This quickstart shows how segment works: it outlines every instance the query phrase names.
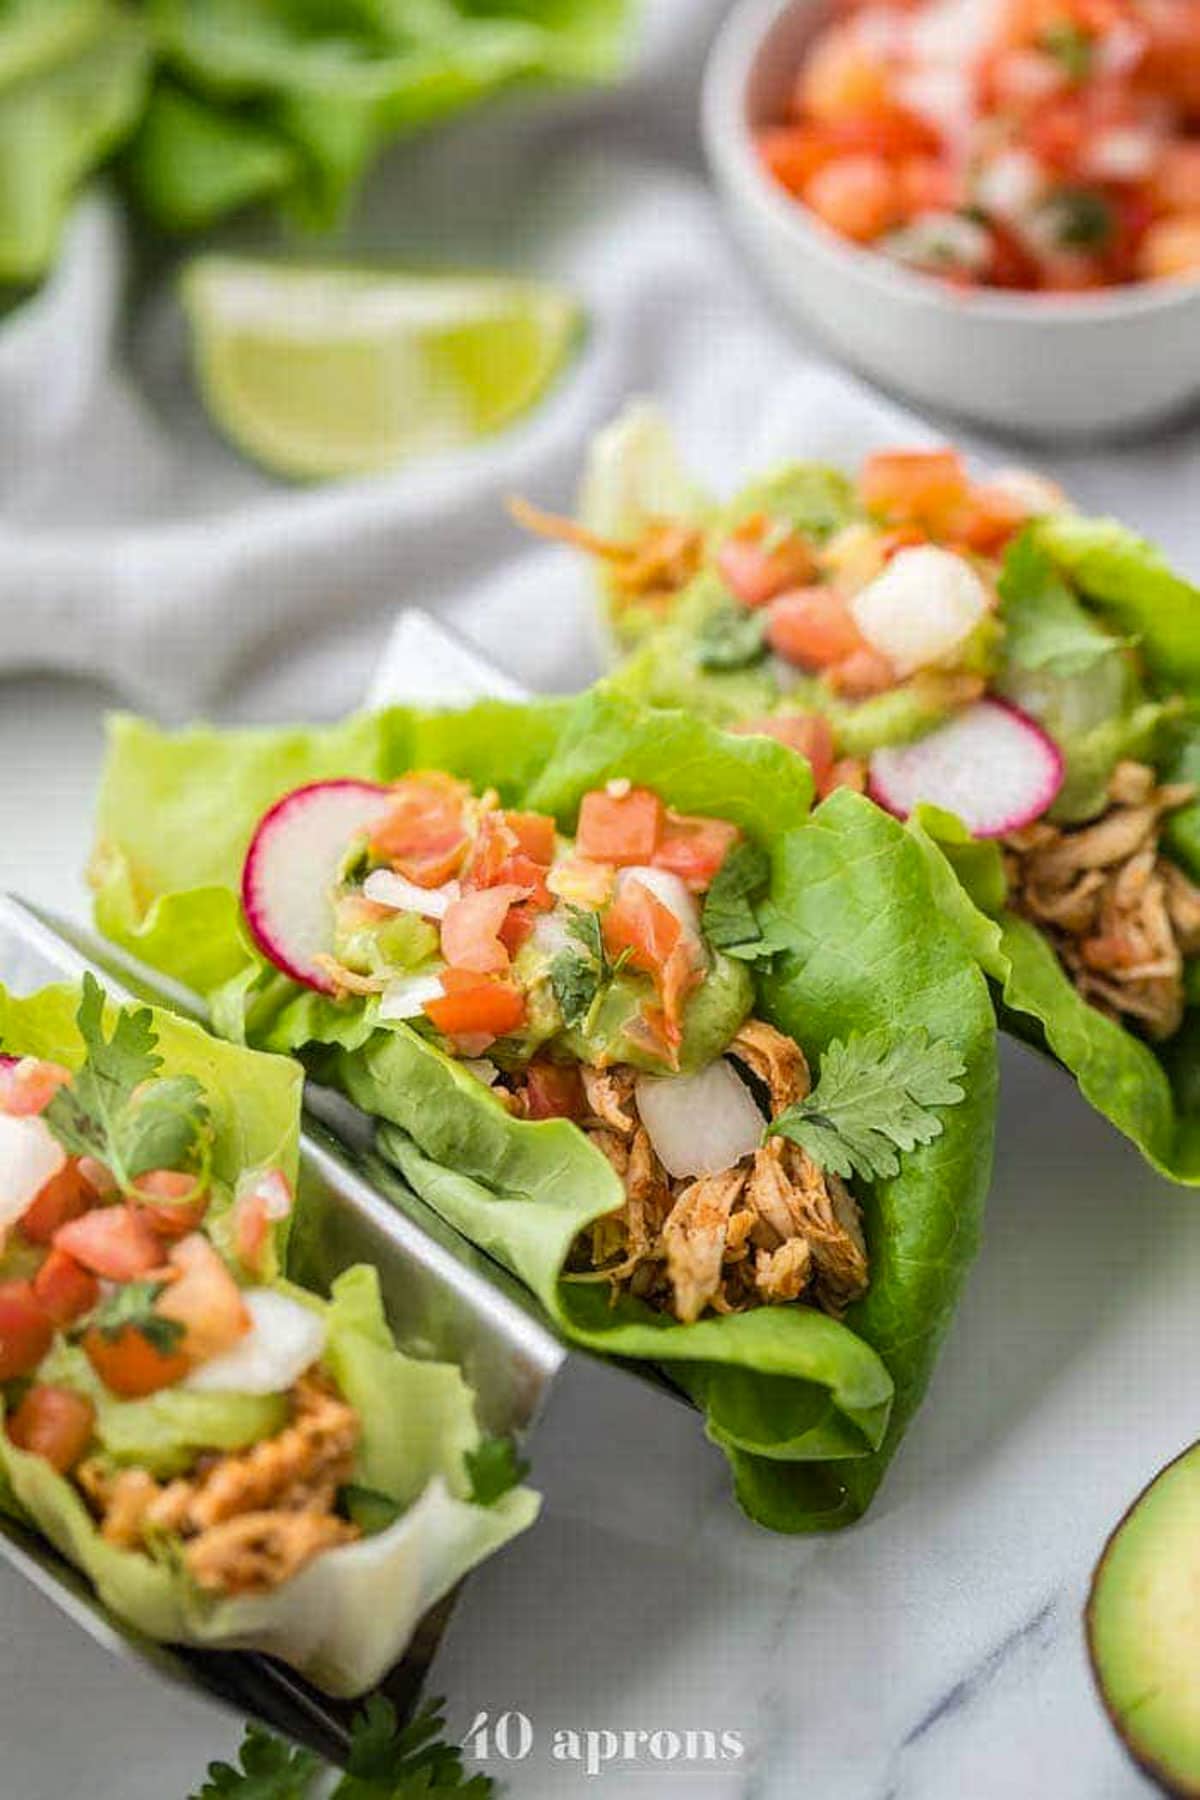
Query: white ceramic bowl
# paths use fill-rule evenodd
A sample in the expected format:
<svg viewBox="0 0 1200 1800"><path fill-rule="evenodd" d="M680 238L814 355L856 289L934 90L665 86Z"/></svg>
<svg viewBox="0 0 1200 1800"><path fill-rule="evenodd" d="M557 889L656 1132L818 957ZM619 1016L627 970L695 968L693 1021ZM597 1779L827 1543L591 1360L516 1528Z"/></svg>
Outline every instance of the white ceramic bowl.
<svg viewBox="0 0 1200 1800"><path fill-rule="evenodd" d="M1200 282L1142 284L1083 295L1027 295L988 290L958 291L840 239L760 168L752 131L784 117L787 96L808 40L827 12L824 0L742 0L730 14L711 52L703 95L704 129L710 162L728 203L733 225L785 307L819 330L848 363L918 402L1019 434L1046 438L1131 432L1183 411L1200 397Z"/></svg>

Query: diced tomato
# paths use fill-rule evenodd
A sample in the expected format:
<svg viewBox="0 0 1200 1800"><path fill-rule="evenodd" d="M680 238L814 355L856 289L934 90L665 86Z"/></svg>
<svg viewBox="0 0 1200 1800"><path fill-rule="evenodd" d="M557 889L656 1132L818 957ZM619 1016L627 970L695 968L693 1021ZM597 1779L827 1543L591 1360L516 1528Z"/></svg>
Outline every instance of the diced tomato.
<svg viewBox="0 0 1200 1800"><path fill-rule="evenodd" d="M903 549L920 546L929 542L928 532L923 527L913 524L906 524L891 527L880 533L878 541L880 553L885 562L889 561Z"/></svg>
<svg viewBox="0 0 1200 1800"><path fill-rule="evenodd" d="M674 1050L682 1041L683 1003L687 995L702 982L704 971L703 964L693 944L682 938L667 959L660 981L660 989L667 1040Z"/></svg>
<svg viewBox="0 0 1200 1800"><path fill-rule="evenodd" d="M69 1389L46 1384L34 1384L7 1421L8 1436L18 1448L45 1459L61 1474L68 1473L83 1456L92 1438L95 1420L95 1409L87 1398Z"/></svg>
<svg viewBox="0 0 1200 1800"><path fill-rule="evenodd" d="M526 897L527 890L510 884L466 892L449 906L441 924L441 947L443 956L452 967L470 970L478 974L501 973L509 967L509 955L498 935L512 906Z"/></svg>
<svg viewBox="0 0 1200 1800"><path fill-rule="evenodd" d="M516 955L532 934L538 912L546 909L537 906L532 899L511 906L497 933L500 942L511 958ZM547 899L552 906L552 900L548 894Z"/></svg>
<svg viewBox="0 0 1200 1800"><path fill-rule="evenodd" d="M425 1003L424 1012L440 1032L454 1039L479 1038L487 1041L473 1053L480 1053L487 1043L517 1029L525 1019L525 1001L521 991L510 983L485 978L468 971L450 968L442 973L443 995Z"/></svg>
<svg viewBox="0 0 1200 1800"><path fill-rule="evenodd" d="M1038 280L1038 265L1017 233L1005 226L1003 222L993 217L989 222L989 233L991 240L991 256L987 271L987 278L990 284L1006 288L1022 289L1036 287Z"/></svg>
<svg viewBox="0 0 1200 1800"><path fill-rule="evenodd" d="M935 531L966 501L969 485L962 458L952 450L931 451L895 451L874 453L866 459L859 479L860 494L867 509L892 523L919 525Z"/></svg>
<svg viewBox="0 0 1200 1800"><path fill-rule="evenodd" d="M553 867L547 879L547 884L551 894L573 905L595 910L606 904L612 893L616 873L612 864L592 861L578 856L571 856L564 859Z"/></svg>
<svg viewBox="0 0 1200 1800"><path fill-rule="evenodd" d="M793 195L799 196L812 176L827 163L843 153L844 145L835 133L826 127L810 124L771 127L758 133L757 146L760 159L771 176Z"/></svg>
<svg viewBox="0 0 1200 1800"><path fill-rule="evenodd" d="M33 1279L33 1290L36 1300L58 1327L64 1328L93 1309L99 1303L100 1289L98 1279L70 1254L53 1247Z"/></svg>
<svg viewBox="0 0 1200 1800"><path fill-rule="evenodd" d="M38 1302L32 1286L28 1281L14 1280L0 1283L0 1382L28 1374L39 1364L49 1349L54 1335L54 1322Z"/></svg>
<svg viewBox="0 0 1200 1800"><path fill-rule="evenodd" d="M827 780L821 789L822 797L839 788L845 788L861 794L866 792L867 776L867 766L864 760L859 758L840 758L834 762Z"/></svg>
<svg viewBox="0 0 1200 1800"><path fill-rule="evenodd" d="M1036 158L1047 166L1064 174L1072 173L1081 163L1092 129L1086 106L1075 98L1065 98L1046 105L1041 105L1032 114L1026 127L1026 145Z"/></svg>
<svg viewBox="0 0 1200 1800"><path fill-rule="evenodd" d="M1004 488L980 484L972 488L961 515L956 521L955 538L971 549L983 553L998 553L1025 521L1027 514L1017 498Z"/></svg>
<svg viewBox="0 0 1200 1800"><path fill-rule="evenodd" d="M234 1252L239 1262L252 1275L260 1275L265 1271L267 1246L273 1225L289 1216L295 1203L291 1185L281 1170L272 1168L240 1183L234 1204L233 1225Z"/></svg>
<svg viewBox="0 0 1200 1800"><path fill-rule="evenodd" d="M148 1171L133 1182L135 1193L130 1202L136 1214L161 1238L174 1239L185 1236L198 1228L208 1209L211 1195L207 1185L192 1174L165 1169Z"/></svg>
<svg viewBox="0 0 1200 1800"><path fill-rule="evenodd" d="M788 661L809 670L821 670L843 659L861 646L863 641L845 599L832 587L814 586L782 595L772 602L767 615L766 640L774 652Z"/></svg>
<svg viewBox="0 0 1200 1800"><path fill-rule="evenodd" d="M529 1118L535 1120L558 1118L579 1119L585 1110L581 1077L577 1066L556 1064L544 1059L538 1059L528 1064L526 1093Z"/></svg>
<svg viewBox="0 0 1200 1800"><path fill-rule="evenodd" d="M895 670L887 658L870 646L863 646L827 671L826 678L833 690L851 699L864 699L888 690L897 685L898 678Z"/></svg>
<svg viewBox="0 0 1200 1800"><path fill-rule="evenodd" d="M556 829L554 819L548 815L532 812L508 811L504 816L506 825L516 838L520 851L533 862L547 868L553 860L556 841Z"/></svg>
<svg viewBox="0 0 1200 1800"><path fill-rule="evenodd" d="M63 1226L54 1235L54 1245L72 1255L87 1268L104 1279L125 1283L143 1276L162 1263L162 1245L149 1226L127 1205L99 1206Z"/></svg>
<svg viewBox="0 0 1200 1800"><path fill-rule="evenodd" d="M82 1175L78 1162L72 1159L44 1185L21 1217L20 1228L23 1236L31 1243L49 1244L59 1228L87 1212L96 1202L95 1192Z"/></svg>
<svg viewBox="0 0 1200 1800"><path fill-rule="evenodd" d="M110 1199L118 1193L118 1182L110 1169L98 1159L88 1156L78 1158L78 1168L80 1176L91 1189L96 1199Z"/></svg>
<svg viewBox="0 0 1200 1800"><path fill-rule="evenodd" d="M893 167L881 156L864 152L853 152L828 163L813 176L804 189L803 200L831 229L856 242L867 243L875 240L899 222L902 216L902 205L898 178Z"/></svg>
<svg viewBox="0 0 1200 1800"><path fill-rule="evenodd" d="M459 872L471 846L463 813L468 792L467 785L437 770L407 775L394 785L392 806L385 818L373 829L371 851L387 859L414 884L430 888L439 886Z"/></svg>
<svg viewBox="0 0 1200 1800"><path fill-rule="evenodd" d="M240 1290L219 1254L203 1234L196 1232L181 1240L170 1249L168 1261L177 1276L155 1302L155 1312L184 1326L183 1352L192 1362L201 1361L227 1350L244 1335L252 1323Z"/></svg>
<svg viewBox="0 0 1200 1800"><path fill-rule="evenodd" d="M905 158L898 166L897 176L900 205L906 218L921 212L954 210L961 202L960 181L954 170L934 155L916 154Z"/></svg>
<svg viewBox="0 0 1200 1800"><path fill-rule="evenodd" d="M26 1057L0 1065L0 1112L12 1116L30 1116L42 1114L58 1090L72 1079L71 1070L52 1062Z"/></svg>
<svg viewBox="0 0 1200 1800"><path fill-rule="evenodd" d="M683 815L667 810L663 835L653 857L652 866L668 871L680 877L692 892L701 893L707 889L731 849L741 836L739 828L728 821L709 817Z"/></svg>
<svg viewBox="0 0 1200 1800"><path fill-rule="evenodd" d="M590 860L622 866L650 863L661 837L664 819L664 806L658 796L645 788L631 787L626 791L594 790L584 795L579 814L576 843L578 854Z"/></svg>
<svg viewBox="0 0 1200 1800"><path fill-rule="evenodd" d="M553 821L534 814L504 814L494 811L483 815L463 877L464 888L477 890L512 885L525 889L538 907L548 908L552 903L545 879L549 861L553 854ZM543 825L548 828L549 850L544 859L531 853L522 842L521 833L514 821L524 821L521 827L539 852L546 849L547 833L539 829Z"/></svg>
<svg viewBox="0 0 1200 1800"><path fill-rule="evenodd" d="M180 1382L191 1366L188 1356L178 1349L160 1350L136 1325L126 1325L113 1337L92 1326L83 1334L82 1347L100 1380L113 1392L124 1398L142 1398Z"/></svg>
<svg viewBox="0 0 1200 1800"><path fill-rule="evenodd" d="M812 771L814 787L819 795L823 794L834 760L834 743L832 729L827 718L818 714L778 714L749 720L734 728L739 733L771 736L807 758Z"/></svg>
<svg viewBox="0 0 1200 1800"><path fill-rule="evenodd" d="M891 103L887 66L869 54L852 29L835 22L818 34L801 65L793 102L793 115L801 120L808 117L824 122L837 122L848 116L861 116L876 111L885 111Z"/></svg>
<svg viewBox="0 0 1200 1800"><path fill-rule="evenodd" d="M1168 279L1200 275L1200 213L1162 218L1155 222L1148 231L1138 253L1137 263L1138 273L1147 279Z"/></svg>
<svg viewBox="0 0 1200 1800"><path fill-rule="evenodd" d="M716 564L721 577L737 599L750 608L760 607L786 589L812 581L816 573L816 563L812 547L802 534L787 529L780 533L764 515L757 515L738 526L725 540L717 551Z"/></svg>
<svg viewBox="0 0 1200 1800"><path fill-rule="evenodd" d="M674 913L666 906L640 881L633 877L623 881L614 902L603 917L602 930L606 950L614 959L627 950L633 968L657 976L661 973L680 940L682 928Z"/></svg>

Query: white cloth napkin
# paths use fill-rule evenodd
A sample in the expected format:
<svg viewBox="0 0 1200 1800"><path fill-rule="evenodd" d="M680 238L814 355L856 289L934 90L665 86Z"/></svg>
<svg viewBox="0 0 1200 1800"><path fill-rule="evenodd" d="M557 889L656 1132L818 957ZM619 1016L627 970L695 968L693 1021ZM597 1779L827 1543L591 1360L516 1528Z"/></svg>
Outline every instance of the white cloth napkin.
<svg viewBox="0 0 1200 1800"><path fill-rule="evenodd" d="M550 506L569 506L588 437L634 392L659 396L700 474L725 489L776 456L826 454L856 460L865 447L929 431L844 373L770 311L728 234L703 174L696 129L698 69L722 7L717 0L644 0L642 40L631 79L609 94L513 100L441 136L395 150L368 187L346 247L457 266L510 266L566 281L584 301L590 323L585 347L547 403L515 428L466 452L410 465L382 478L305 488L275 482L244 463L210 431L188 375L183 327L167 269L135 266L118 204L98 193L77 210L61 265L43 291L0 328L0 672L44 668L98 674L131 701L163 715L332 716L354 705L368 684L397 608L420 605L448 621L515 678L535 688L574 688L597 673L587 573L569 553L528 544L506 516L503 499L516 490ZM1200 438L1184 431L1150 445L1043 459L1088 509L1116 511L1158 538L1183 565L1200 574ZM1014 453L974 437L973 449L1012 462Z"/></svg>

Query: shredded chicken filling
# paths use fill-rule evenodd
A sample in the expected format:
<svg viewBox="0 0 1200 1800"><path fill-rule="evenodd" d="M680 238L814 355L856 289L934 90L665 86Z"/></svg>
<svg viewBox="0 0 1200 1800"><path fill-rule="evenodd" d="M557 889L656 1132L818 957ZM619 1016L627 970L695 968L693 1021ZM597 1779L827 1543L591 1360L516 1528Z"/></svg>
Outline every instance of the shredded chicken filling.
<svg viewBox="0 0 1200 1800"><path fill-rule="evenodd" d="M242 1452L202 1457L191 1474L161 1484L142 1469L112 1470L96 1458L82 1464L75 1473L108 1542L122 1549L145 1548L159 1537L183 1539L183 1564L200 1589L226 1595L265 1593L287 1581L322 1551L358 1538L358 1529L336 1513L337 1492L350 1478L360 1429L357 1414L311 1371L290 1392L291 1418L284 1430Z"/></svg>
<svg viewBox="0 0 1200 1800"><path fill-rule="evenodd" d="M688 1180L668 1176L637 1113L635 1070L618 1066L581 1071L588 1113L580 1127L611 1164L626 1188L622 1208L595 1221L577 1241L570 1264L575 1277L609 1281L614 1297L626 1291L688 1323L710 1310L721 1315L758 1306L804 1302L838 1317L868 1286L868 1259L857 1202L837 1175L823 1173L798 1145L776 1136L730 1169ZM803 1053L793 1041L761 1021L747 1021L727 1052L748 1070L768 1097L772 1119L808 1093L811 1078Z"/></svg>
<svg viewBox="0 0 1200 1800"><path fill-rule="evenodd" d="M1181 1027L1185 1008L1185 961L1200 954L1200 888L1159 848L1164 819L1193 800L1198 790L1190 784L1158 784L1154 770L1130 760L1118 764L1109 786L1109 807L1097 821L1068 829L1041 820L1003 839L1012 906L1044 931L1083 998L1111 1018L1134 1023L1156 1042L1168 1039Z"/></svg>

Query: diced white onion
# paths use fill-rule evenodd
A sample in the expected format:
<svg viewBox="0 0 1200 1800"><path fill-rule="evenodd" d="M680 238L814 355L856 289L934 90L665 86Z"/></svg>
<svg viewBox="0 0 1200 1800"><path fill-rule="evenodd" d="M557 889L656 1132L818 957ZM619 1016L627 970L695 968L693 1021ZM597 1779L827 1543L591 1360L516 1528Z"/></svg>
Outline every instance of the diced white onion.
<svg viewBox="0 0 1200 1800"><path fill-rule="evenodd" d="M433 971L400 976L390 981L381 996L378 1017L384 1020L403 1020L421 1015L426 1002L440 997L444 992L439 972Z"/></svg>
<svg viewBox="0 0 1200 1800"><path fill-rule="evenodd" d="M471 1058L462 1060L461 1067L484 1086L490 1088L496 1085L500 1076L499 1068L488 1058Z"/></svg>
<svg viewBox="0 0 1200 1800"><path fill-rule="evenodd" d="M913 13L909 34L909 50L917 59L963 65L987 50L998 34L1002 23L1005 0L933 0Z"/></svg>
<svg viewBox="0 0 1200 1800"><path fill-rule="evenodd" d="M327 1334L324 1319L315 1311L288 1296L267 1288L253 1288L243 1291L242 1298L251 1318L251 1328L234 1346L194 1368L181 1385L194 1391L225 1391L264 1395L288 1391L321 1356Z"/></svg>
<svg viewBox="0 0 1200 1800"><path fill-rule="evenodd" d="M1096 136L1086 150L1085 172L1096 180L1119 182L1143 180L1151 174L1159 157L1160 139L1157 133L1146 129L1131 126L1113 128Z"/></svg>
<svg viewBox="0 0 1200 1800"><path fill-rule="evenodd" d="M675 916L686 935L696 942L700 942L701 934L699 907L696 900L680 877L671 872L647 866L631 866L622 870L618 878L618 892L628 881L635 881L651 892L657 900Z"/></svg>
<svg viewBox="0 0 1200 1800"><path fill-rule="evenodd" d="M363 885L363 894L370 902L400 911L414 912L431 919L442 919L451 904L461 897L461 887L457 881L451 880L436 888L423 888L392 871L379 869L370 872Z"/></svg>
<svg viewBox="0 0 1200 1800"><path fill-rule="evenodd" d="M987 488L998 490L1018 504L1030 518L1070 509L1069 502L1063 489L1054 481L1031 470L1018 467L1001 469L987 481Z"/></svg>
<svg viewBox="0 0 1200 1800"><path fill-rule="evenodd" d="M997 154L981 168L975 182L973 199L986 211L1006 219L1018 218L1038 203L1046 190L1046 177L1041 165L1027 149L1011 148Z"/></svg>
<svg viewBox="0 0 1200 1800"><path fill-rule="evenodd" d="M67 1160L65 1151L53 1136L43 1118L31 1115L18 1117L0 1114L0 1234L16 1223L46 1183L62 1170Z"/></svg>
<svg viewBox="0 0 1200 1800"><path fill-rule="evenodd" d="M726 1059L719 1059L697 1074L662 1078L640 1075L635 1086L638 1111L657 1155L670 1175L681 1179L718 1173L730 1168L760 1145L765 1123L749 1089Z"/></svg>
<svg viewBox="0 0 1200 1800"><path fill-rule="evenodd" d="M988 593L972 566L960 555L929 544L900 550L876 579L850 600L850 609L863 638L890 661L902 679L916 670L944 660L960 647L988 611Z"/></svg>
<svg viewBox="0 0 1200 1800"><path fill-rule="evenodd" d="M967 271L976 273L985 266L991 254L991 241L987 229L977 221L956 213L945 211L929 211L916 215L908 225L889 233L882 247L894 260L931 272Z"/></svg>

